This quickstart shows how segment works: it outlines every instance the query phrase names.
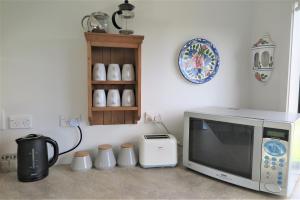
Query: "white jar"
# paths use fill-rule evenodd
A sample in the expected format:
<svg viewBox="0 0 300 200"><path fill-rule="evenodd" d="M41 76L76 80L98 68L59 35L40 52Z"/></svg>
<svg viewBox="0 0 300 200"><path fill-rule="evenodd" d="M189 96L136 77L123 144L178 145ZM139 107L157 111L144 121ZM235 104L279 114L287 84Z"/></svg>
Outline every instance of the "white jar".
<svg viewBox="0 0 300 200"><path fill-rule="evenodd" d="M112 146L108 144L102 144L104 145L99 145L98 149L98 153L96 157L94 165L96 169L110 169L116 166L116 161L112 148Z"/></svg>
<svg viewBox="0 0 300 200"><path fill-rule="evenodd" d="M137 162L137 159L134 151L133 144L122 144L121 147L120 152L119 152L117 160L118 166L123 167L132 167L136 166Z"/></svg>
<svg viewBox="0 0 300 200"><path fill-rule="evenodd" d="M75 171L86 171L92 168L92 163L91 158L88 152L84 151L79 151L77 152L76 152L73 158L71 165L72 170Z"/></svg>

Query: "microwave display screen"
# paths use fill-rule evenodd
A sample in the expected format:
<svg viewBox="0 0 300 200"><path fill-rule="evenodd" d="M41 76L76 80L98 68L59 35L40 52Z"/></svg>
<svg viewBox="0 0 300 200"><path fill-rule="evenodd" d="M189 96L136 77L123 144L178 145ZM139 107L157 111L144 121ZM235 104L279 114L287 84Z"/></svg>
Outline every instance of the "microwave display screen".
<svg viewBox="0 0 300 200"><path fill-rule="evenodd" d="M252 162L254 127L252 126L230 123L208 120L190 118L189 131L189 160L208 167L226 172L239 176L251 179L252 177Z"/></svg>
<svg viewBox="0 0 300 200"><path fill-rule="evenodd" d="M266 135L270 137L283 138L285 137L285 133L284 132L272 131L267 131Z"/></svg>
<svg viewBox="0 0 300 200"><path fill-rule="evenodd" d="M264 128L264 137L271 138L279 139L288 141L288 135L289 131L287 130L278 129L270 128Z"/></svg>

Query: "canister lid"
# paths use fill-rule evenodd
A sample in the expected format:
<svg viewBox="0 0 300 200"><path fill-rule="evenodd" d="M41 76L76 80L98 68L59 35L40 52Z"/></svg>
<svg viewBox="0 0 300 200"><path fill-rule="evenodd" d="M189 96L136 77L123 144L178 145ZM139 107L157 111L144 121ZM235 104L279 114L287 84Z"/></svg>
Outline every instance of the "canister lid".
<svg viewBox="0 0 300 200"><path fill-rule="evenodd" d="M122 148L133 148L134 145L130 143L124 143L126 144L122 144L121 147Z"/></svg>
<svg viewBox="0 0 300 200"><path fill-rule="evenodd" d="M112 147L112 145L108 144L101 144L103 145L99 145L98 148L100 150L105 150L113 148Z"/></svg>
<svg viewBox="0 0 300 200"><path fill-rule="evenodd" d="M79 151L75 152L74 158L75 157L84 157L89 156L89 153L86 151Z"/></svg>

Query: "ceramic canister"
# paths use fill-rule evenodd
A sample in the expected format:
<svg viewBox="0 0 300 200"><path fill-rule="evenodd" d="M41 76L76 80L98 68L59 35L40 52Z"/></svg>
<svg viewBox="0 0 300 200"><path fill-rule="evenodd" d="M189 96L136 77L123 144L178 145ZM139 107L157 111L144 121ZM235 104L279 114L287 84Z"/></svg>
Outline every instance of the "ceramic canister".
<svg viewBox="0 0 300 200"><path fill-rule="evenodd" d="M98 153L96 157L94 165L95 165L96 169L110 169L116 166L116 160L112 149L112 145L108 144L102 144L104 145L99 145L98 149Z"/></svg>
<svg viewBox="0 0 300 200"><path fill-rule="evenodd" d="M73 158L71 165L72 170L75 171L86 171L92 168L92 163L91 158L88 152L84 151L79 151L77 152L76 152Z"/></svg>
<svg viewBox="0 0 300 200"><path fill-rule="evenodd" d="M119 166L124 167L134 167L137 163L137 159L134 151L133 144L122 144L121 147L121 149L118 155L117 162Z"/></svg>

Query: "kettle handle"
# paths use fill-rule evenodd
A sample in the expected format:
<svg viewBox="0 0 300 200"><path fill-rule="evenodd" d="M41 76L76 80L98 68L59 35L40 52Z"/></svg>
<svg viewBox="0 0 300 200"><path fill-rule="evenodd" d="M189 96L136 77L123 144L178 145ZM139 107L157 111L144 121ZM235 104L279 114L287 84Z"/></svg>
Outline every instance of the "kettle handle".
<svg viewBox="0 0 300 200"><path fill-rule="evenodd" d="M123 29L116 23L116 19L115 18L117 13L118 15L122 14L122 11L120 10L115 12L114 12L112 16L112 20L113 24L115 27L115 28L119 29Z"/></svg>
<svg viewBox="0 0 300 200"><path fill-rule="evenodd" d="M50 143L53 147L54 151L52 159L49 161L48 166L49 167L50 167L55 164L58 159L59 154L59 150L57 142L48 137L45 138L46 142L46 143Z"/></svg>
<svg viewBox="0 0 300 200"><path fill-rule="evenodd" d="M82 28L86 31L89 31L87 27L84 26L84 22L86 18L90 17L90 15L87 15L83 17L81 21Z"/></svg>

